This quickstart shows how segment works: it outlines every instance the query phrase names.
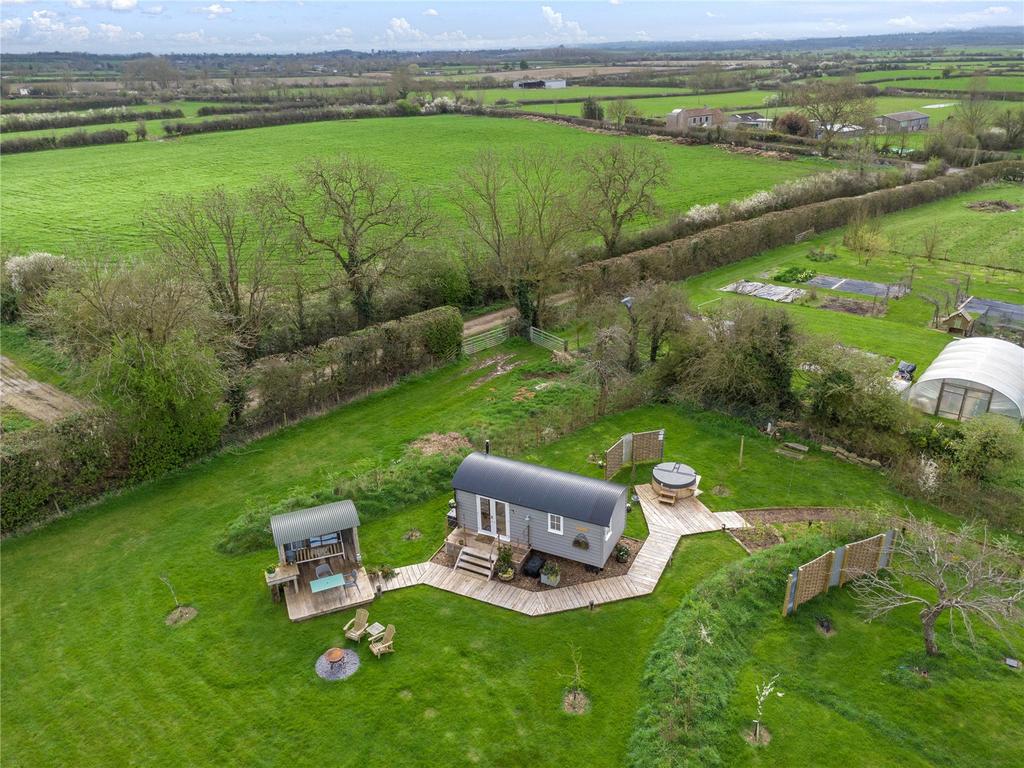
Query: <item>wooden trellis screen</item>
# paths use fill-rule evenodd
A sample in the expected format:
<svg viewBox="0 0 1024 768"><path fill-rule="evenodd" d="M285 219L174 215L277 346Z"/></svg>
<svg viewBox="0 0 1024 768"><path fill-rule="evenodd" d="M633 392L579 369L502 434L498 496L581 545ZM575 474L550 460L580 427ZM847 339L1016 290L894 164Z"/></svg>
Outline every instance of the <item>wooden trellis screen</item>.
<svg viewBox="0 0 1024 768"><path fill-rule="evenodd" d="M610 480L624 466L629 463L636 464L645 462L661 460L664 456L664 429L637 433L630 433L623 436L605 452L605 479Z"/></svg>
<svg viewBox="0 0 1024 768"><path fill-rule="evenodd" d="M866 573L873 573L888 566L895 531L891 530L882 534L838 547L799 567L789 575L783 611L784 616L795 612L799 606L835 586L840 586Z"/></svg>

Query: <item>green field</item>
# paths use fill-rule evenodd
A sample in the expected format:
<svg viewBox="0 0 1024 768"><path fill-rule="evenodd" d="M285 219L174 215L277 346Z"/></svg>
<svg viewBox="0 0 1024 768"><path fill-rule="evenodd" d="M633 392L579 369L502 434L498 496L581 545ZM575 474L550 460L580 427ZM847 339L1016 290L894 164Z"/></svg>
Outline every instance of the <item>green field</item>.
<svg viewBox="0 0 1024 768"><path fill-rule="evenodd" d="M439 115L431 118L337 121L208 134L169 141L157 141L13 155L0 158L5 193L0 200L3 241L9 250L73 251L89 246L112 254L141 252L147 247L140 231L140 217L160 194L198 191L222 184L237 191L256 184L269 175L291 176L296 165L315 156L327 158L344 151L378 161L409 184L433 193L443 216L456 215L445 199L456 182L458 172L484 147L504 152L523 146L541 146L567 154L617 140L559 126L521 120ZM624 141L638 141L663 154L671 169L668 185L658 194L667 214L683 211L696 203L725 202L792 178L826 169L829 165L821 160L776 161L731 154L715 148L664 145L637 138ZM72 184L76 194L66 194Z"/></svg>
<svg viewBox="0 0 1024 768"><path fill-rule="evenodd" d="M470 91L470 95L483 97L484 104L492 104L501 99L515 102L520 101L576 99L581 100L591 96L598 99L619 96L634 96L674 93L682 95L688 92L684 89L668 87L589 86L569 86L561 89L521 89L507 88Z"/></svg>
<svg viewBox="0 0 1024 768"><path fill-rule="evenodd" d="M457 430L521 418L525 408L508 410L513 393L537 380L525 365L474 389L471 384L490 368L477 365L493 351L405 383L93 506L46 528L5 542L0 631L4 650L0 756L5 767L218 764L275 765L300 742L304 762L355 767L377 761L396 766L417 765L424 754L439 766L459 763L620 766L640 691L640 672L664 618L694 584L743 553L720 533L685 540L653 596L602 607L533 619L424 587L387 594L369 606L372 618L397 624L396 654L378 662L361 647L363 668L344 686L321 683L311 665L324 649L339 642L348 612L295 625L268 596L260 573L272 551L234 557L218 554L212 547L228 522L253 505L329 487L330 478L360 464L392 461L408 441L427 432ZM725 485L731 497L704 496L713 509L794 504L857 505L899 501L879 474L814 451L798 464L775 453L776 444L728 417L653 406L610 417L561 441L527 454L530 459L589 474L600 471L585 459L629 430L665 428L667 450L701 468L707 488ZM443 496L432 509L397 507L385 517L365 517L359 535L368 561L387 551L393 566L428 557L445 529ZM558 713L571 641L581 648L594 709L584 717L569 718ZM162 621L174 603L157 577L168 574L182 599L200 611L194 622L171 630ZM517 342L504 349L527 362L546 359L547 351ZM422 540L406 541L399 535L415 525L423 531ZM740 434L747 440L742 470L736 461ZM912 503L918 515L931 510Z"/></svg>
<svg viewBox="0 0 1024 768"><path fill-rule="evenodd" d="M686 107L691 108L706 106L727 109L737 109L743 107L754 109L766 114L774 114L777 108L767 108L763 107L765 99L774 95L771 91L752 90L748 91L695 95L683 95L672 97L635 99L630 102L643 116L663 118L674 109ZM524 105L523 109L530 111L576 116L581 116L582 103Z"/></svg>
<svg viewBox="0 0 1024 768"><path fill-rule="evenodd" d="M833 230L796 245L785 246L693 278L685 282L692 304L701 305L730 296L717 289L741 278L771 282L775 273L789 266L809 268L820 274L892 283L908 276L912 264L915 268L912 295L890 302L885 317L865 317L798 304L786 306L807 330L832 337L845 344L898 359L911 360L924 368L952 338L927 327L933 307L914 294L924 294L940 298L955 291L949 281L958 279L966 288L966 276L971 275L970 292L977 297L1024 304L1024 277L1021 273L977 265L1021 267L1020 254L1024 252L1024 210L1013 213L984 213L965 208L966 203L982 200L1004 199L1024 207L1024 187L1008 184L975 190L966 194L882 217L882 231L889 237L891 252L866 264L842 245L842 230ZM922 233L937 228L942 238L937 257L931 264L919 257ZM811 247L822 248L838 255L834 261L815 263L806 258ZM833 294L854 298L858 296L817 288L818 298ZM742 296L740 300L763 301Z"/></svg>
<svg viewBox="0 0 1024 768"><path fill-rule="evenodd" d="M971 78L962 77L936 80L932 79L904 79L885 82L884 86L907 89L922 89L946 91L968 91L971 86ZM986 90L1001 92L1024 92L1024 76L986 76Z"/></svg>

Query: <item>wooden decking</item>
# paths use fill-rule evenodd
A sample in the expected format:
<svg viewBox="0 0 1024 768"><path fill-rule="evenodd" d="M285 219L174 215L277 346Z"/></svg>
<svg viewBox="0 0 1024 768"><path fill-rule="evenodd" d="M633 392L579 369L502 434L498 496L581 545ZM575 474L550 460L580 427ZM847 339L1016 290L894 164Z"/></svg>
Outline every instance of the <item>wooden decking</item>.
<svg viewBox="0 0 1024 768"><path fill-rule="evenodd" d="M696 498L681 499L671 506L657 502L657 493L648 485L635 488L648 524L649 534L626 575L537 592L532 592L430 562L420 563L398 569L397 575L382 585L383 592L423 584L532 616L571 610L640 596L653 592L675 549L680 537L729 528L747 527L746 521L735 512L712 513Z"/></svg>
<svg viewBox="0 0 1024 768"><path fill-rule="evenodd" d="M361 605L372 601L375 596L375 591L365 570L339 557L332 557L327 560L299 564L299 577L294 587L290 585L285 587L284 593L289 618L293 621L299 621ZM355 569L358 575L355 587L337 587L317 593L311 593L309 582L315 579L315 566L327 561L335 573L346 573Z"/></svg>

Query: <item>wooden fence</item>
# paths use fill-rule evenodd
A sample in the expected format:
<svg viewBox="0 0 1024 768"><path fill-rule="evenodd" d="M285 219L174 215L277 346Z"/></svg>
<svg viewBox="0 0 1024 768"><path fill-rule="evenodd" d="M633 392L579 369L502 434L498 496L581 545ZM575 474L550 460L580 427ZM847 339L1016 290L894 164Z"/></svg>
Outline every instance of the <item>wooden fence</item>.
<svg viewBox="0 0 1024 768"><path fill-rule="evenodd" d="M511 335L511 323L505 323L497 327L479 334L464 338L462 344L462 351L464 355L471 355L481 351L498 345L509 339ZM529 340L533 343L554 351L568 351L568 341L558 336L531 326L529 330Z"/></svg>
<svg viewBox="0 0 1024 768"><path fill-rule="evenodd" d="M789 574L783 611L783 615L791 615L802 604L827 591L832 587L840 586L860 576L886 568L889 564L895 530L890 531L869 538L838 547L799 567Z"/></svg>
<svg viewBox="0 0 1024 768"><path fill-rule="evenodd" d="M634 464L661 460L664 456L664 429L636 433L629 433L623 436L605 452L605 479L609 480L626 464Z"/></svg>

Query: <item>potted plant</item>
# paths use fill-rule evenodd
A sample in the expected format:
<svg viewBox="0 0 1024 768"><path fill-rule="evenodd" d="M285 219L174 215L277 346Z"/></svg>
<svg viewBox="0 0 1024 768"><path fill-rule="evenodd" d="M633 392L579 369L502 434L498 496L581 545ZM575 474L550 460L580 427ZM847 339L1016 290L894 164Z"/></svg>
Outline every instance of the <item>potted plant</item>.
<svg viewBox="0 0 1024 768"><path fill-rule="evenodd" d="M587 538L584 534L578 534L574 539L572 543L573 548L574 547L585 551L589 549L589 542Z"/></svg>
<svg viewBox="0 0 1024 768"><path fill-rule="evenodd" d="M266 575L272 575L278 570L279 564L275 562L266 566L265 571Z"/></svg>
<svg viewBox="0 0 1024 768"><path fill-rule="evenodd" d="M629 561L630 553L629 548L620 543L615 546L614 553L616 561L620 563L625 563Z"/></svg>
<svg viewBox="0 0 1024 768"><path fill-rule="evenodd" d="M547 586L554 587L558 586L560 579L560 569L557 563L549 559L543 567L541 571L541 583Z"/></svg>
<svg viewBox="0 0 1024 768"><path fill-rule="evenodd" d="M512 562L512 547L507 545L498 546L498 553L495 564L495 569L500 580L504 582L509 582L513 580L515 574Z"/></svg>

